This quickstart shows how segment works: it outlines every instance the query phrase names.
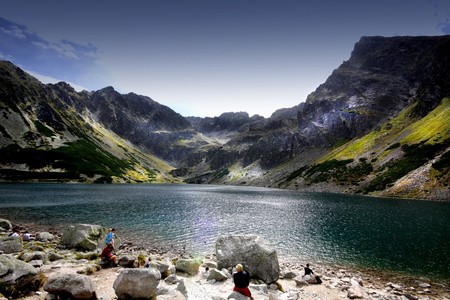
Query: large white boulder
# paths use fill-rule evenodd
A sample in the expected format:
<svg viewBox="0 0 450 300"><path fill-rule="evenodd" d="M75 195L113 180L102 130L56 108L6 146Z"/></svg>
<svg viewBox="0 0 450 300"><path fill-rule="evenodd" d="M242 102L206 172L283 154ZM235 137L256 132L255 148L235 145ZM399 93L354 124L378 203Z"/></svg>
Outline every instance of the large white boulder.
<svg viewBox="0 0 450 300"><path fill-rule="evenodd" d="M230 235L221 237L216 241L216 255L219 269L224 268L232 268L238 264L242 264L251 277L256 277L268 284L274 282L279 279L280 269L276 251L273 245L257 235Z"/></svg>
<svg viewBox="0 0 450 300"><path fill-rule="evenodd" d="M151 299L155 292L161 279L161 273L155 268L137 268L135 269L122 269L114 282L113 287L115 292L119 299L124 298L134 298Z"/></svg>

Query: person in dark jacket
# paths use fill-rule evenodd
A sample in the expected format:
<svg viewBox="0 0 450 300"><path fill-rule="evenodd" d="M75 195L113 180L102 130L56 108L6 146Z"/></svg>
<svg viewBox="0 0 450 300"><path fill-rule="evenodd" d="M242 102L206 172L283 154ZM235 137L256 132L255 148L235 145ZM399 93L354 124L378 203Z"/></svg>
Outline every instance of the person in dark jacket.
<svg viewBox="0 0 450 300"><path fill-rule="evenodd" d="M322 282L322 281L318 275L314 274L314 272L309 268L309 264L306 264L306 265L305 269L304 267L305 275L309 275L314 276L318 284L321 284Z"/></svg>
<svg viewBox="0 0 450 300"><path fill-rule="evenodd" d="M116 256L112 254L112 252L114 249L112 243L108 243L106 247L103 250L101 256L101 260L105 262L110 263L112 262L114 267L117 266L117 260Z"/></svg>
<svg viewBox="0 0 450 300"><path fill-rule="evenodd" d="M248 289L250 277L248 273L243 270L243 266L239 263L236 267L237 272L233 274L233 279L235 286L233 290L253 299L253 298L249 289Z"/></svg>

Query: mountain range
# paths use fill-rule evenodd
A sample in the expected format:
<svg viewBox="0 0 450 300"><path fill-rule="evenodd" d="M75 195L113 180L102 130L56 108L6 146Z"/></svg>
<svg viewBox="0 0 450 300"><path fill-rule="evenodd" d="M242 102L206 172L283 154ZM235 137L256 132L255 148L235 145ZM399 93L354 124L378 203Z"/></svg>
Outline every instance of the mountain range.
<svg viewBox="0 0 450 300"><path fill-rule="evenodd" d="M355 45L349 60L344 62L303 102L293 107L279 109L268 118L243 112L226 112L215 118L185 117L148 97L131 93L122 95L110 87L95 91L77 92L67 83L43 84L10 62L0 60L0 181L117 183L158 182L245 185L312 191L346 193L449 201L450 95L450 36L431 37L363 37Z"/></svg>

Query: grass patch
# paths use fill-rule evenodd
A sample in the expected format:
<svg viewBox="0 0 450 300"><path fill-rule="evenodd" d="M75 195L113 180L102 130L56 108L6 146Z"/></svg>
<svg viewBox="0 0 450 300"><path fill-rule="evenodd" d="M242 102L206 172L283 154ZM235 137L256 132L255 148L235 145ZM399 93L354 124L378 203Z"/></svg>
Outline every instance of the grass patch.
<svg viewBox="0 0 450 300"><path fill-rule="evenodd" d="M439 160L432 164L432 167L437 170L440 171L450 168L450 151L448 151L444 153Z"/></svg>
<svg viewBox="0 0 450 300"><path fill-rule="evenodd" d="M62 172L29 172L10 170L0 170L2 175L10 180L45 179L80 179L80 174L84 174L91 177L98 175L103 176L97 181L105 183L112 182L112 176L123 177L127 169L134 169L128 162L120 159L107 152L99 147L94 143L90 141L81 139L56 149L48 150L29 148L22 148L16 145L11 145L7 147L0 149L0 162L5 163L26 164L31 169L38 169L46 167L58 168L66 171Z"/></svg>
<svg viewBox="0 0 450 300"><path fill-rule="evenodd" d="M363 191L366 193L382 190L392 184L397 180L406 175L410 172L418 168L434 157L439 152L446 148L450 144L450 140L446 140L445 143L435 144L426 144L426 141L416 144L402 146L402 149L406 154L399 160L390 164L388 170L377 176Z"/></svg>
<svg viewBox="0 0 450 300"><path fill-rule="evenodd" d="M331 179L335 179L342 182L346 181L355 184L357 183L358 179L369 174L373 171L372 164L368 163L366 158L361 158L358 164L353 167L349 167L346 165L353 163L353 159L343 160L332 160L323 162L323 163L311 166L305 166L291 173L286 179L287 182L301 176L310 183L314 183L325 182Z"/></svg>
<svg viewBox="0 0 450 300"><path fill-rule="evenodd" d="M214 179L219 179L223 177L224 176L228 175L230 173L229 169L225 169L221 171L220 171L215 174Z"/></svg>
<svg viewBox="0 0 450 300"><path fill-rule="evenodd" d="M39 121L35 121L34 123L39 133L40 132L42 134L47 137L51 137L55 135L54 132Z"/></svg>

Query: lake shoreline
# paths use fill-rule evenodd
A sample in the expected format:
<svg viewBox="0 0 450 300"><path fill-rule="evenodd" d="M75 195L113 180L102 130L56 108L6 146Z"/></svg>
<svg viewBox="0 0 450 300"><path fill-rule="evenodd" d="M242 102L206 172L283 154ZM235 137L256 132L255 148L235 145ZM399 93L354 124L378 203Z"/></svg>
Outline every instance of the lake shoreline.
<svg viewBox="0 0 450 300"><path fill-rule="evenodd" d="M365 288L382 292L396 292L393 287L400 285L409 293L422 297L426 296L432 299L441 299L444 297L450 298L450 279L439 279L416 276L388 270L382 270L371 268L341 265L310 261L307 262L298 257L284 257L279 257L281 274L294 270L298 271L303 270L304 264L309 263L316 273L320 274L325 278L330 278L335 276L340 277L358 278L362 280ZM118 253L123 255L143 251L147 252L149 256L158 256L171 255L177 257L189 257L189 253L187 253L182 249L162 247L158 245L154 245L149 241L134 241L131 239L122 240L122 245L119 249ZM21 233L27 231L34 235L39 232L50 232L59 239L65 231L61 226L49 227L42 224L36 224L28 222L16 222L12 219L13 226L19 229ZM215 254L209 254L208 257L214 258ZM422 288L416 288L421 284ZM284 279L282 274L280 280Z"/></svg>
<svg viewBox="0 0 450 300"><path fill-rule="evenodd" d="M385 277L389 278L396 277L408 279L408 281L419 280L423 280L437 282L448 285L450 286L450 274L448 278L442 278L425 275L415 275L396 270L388 269L382 269L366 266L349 265L336 263L324 262L320 260L305 260L298 256L290 255L279 255L280 265L282 262L289 263L295 263L302 266L307 263L313 264L319 266L323 269L326 268L339 271L340 270L347 270L363 274L367 273L372 277L377 277L381 278ZM126 235L126 232L120 232L121 230L116 228L116 232L119 236L123 245L130 245L133 251L138 251L142 250L154 254L162 254L171 253L175 255L183 256L198 255L189 252L185 248L180 246L178 247L171 245L163 245L152 241L135 238L131 235ZM38 224L30 222L19 222L13 224L22 230L27 230L31 232L49 232L57 236L61 236L64 232L69 224L59 224L54 226L50 226L43 224ZM208 253L204 256L214 256L214 253ZM94 224L98 225L102 224Z"/></svg>

